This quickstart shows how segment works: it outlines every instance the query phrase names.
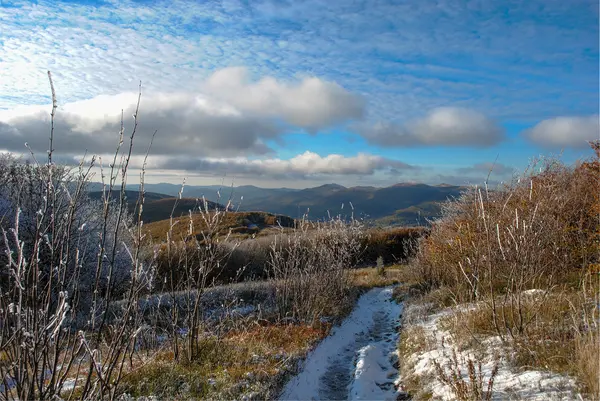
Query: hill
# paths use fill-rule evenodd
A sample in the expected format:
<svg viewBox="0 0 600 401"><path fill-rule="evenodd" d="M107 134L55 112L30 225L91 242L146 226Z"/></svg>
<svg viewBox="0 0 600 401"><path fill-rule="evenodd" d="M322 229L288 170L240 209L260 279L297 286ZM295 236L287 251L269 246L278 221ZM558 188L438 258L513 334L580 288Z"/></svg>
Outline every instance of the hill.
<svg viewBox="0 0 600 401"><path fill-rule="evenodd" d="M427 226L431 220L434 220L441 217L441 208L439 202L424 202L417 205L414 205L407 208L399 209L387 216L381 217L374 220L375 225L382 227L395 226Z"/></svg>
<svg viewBox="0 0 600 401"><path fill-rule="evenodd" d="M171 197L171 195L161 193L151 192L145 192L145 202L150 202L167 198ZM139 191L135 190L126 190L125 195L128 203L136 203L138 199L139 195ZM89 192L89 196L93 199L98 200L102 200L102 191L100 190ZM118 199L120 196L120 189L116 189L112 191L111 196L112 199Z"/></svg>
<svg viewBox="0 0 600 401"><path fill-rule="evenodd" d="M172 216L177 217L188 214L190 210L194 211L198 211L201 205L204 209L201 199L193 198L183 198L179 199L169 195L151 192L146 192L144 206L142 212L142 220L147 223L168 219ZM129 212L136 214L135 210L137 202L139 198L139 192L132 190L125 190L126 200ZM209 210L213 210L217 208L224 209L223 205L207 200L207 206ZM91 199L102 200L102 192L98 191L90 192ZM119 190L113 190L111 197L113 199L118 199L120 195Z"/></svg>
<svg viewBox="0 0 600 401"><path fill-rule="evenodd" d="M233 235L244 237L250 235L258 235L265 234L280 227L294 227L295 220L287 216L273 214L262 212L229 212L224 215L222 220L216 230L221 234L226 235L230 230ZM171 220L169 218L159 221L155 221L144 225L152 240L156 242L163 242L166 238L166 234L170 228ZM190 215L184 215L173 219L172 237L174 240L186 238L189 233L190 219ZM192 236L197 236L207 227L203 219L198 213L191 216L193 220L192 227L193 227Z"/></svg>
<svg viewBox="0 0 600 401"><path fill-rule="evenodd" d="M169 197L145 203L142 212L142 218L145 223L155 222L168 219L172 216L175 218L188 215L190 210L193 212L195 211L204 210L203 200L195 198L183 198L179 199L174 197ZM213 210L218 209L222 210L226 207L215 202L207 201L208 210Z"/></svg>

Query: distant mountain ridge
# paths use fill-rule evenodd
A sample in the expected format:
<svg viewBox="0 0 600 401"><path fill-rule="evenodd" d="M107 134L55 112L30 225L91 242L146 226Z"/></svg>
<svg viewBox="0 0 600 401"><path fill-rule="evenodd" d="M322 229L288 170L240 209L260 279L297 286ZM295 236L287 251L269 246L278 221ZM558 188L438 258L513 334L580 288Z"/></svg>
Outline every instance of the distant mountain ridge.
<svg viewBox="0 0 600 401"><path fill-rule="evenodd" d="M193 207L196 199L204 197L215 204L225 205L231 199L234 209L242 211L261 211L298 218L306 215L312 219L321 219L339 215L370 219L384 225L422 225L427 223L427 219L437 218L440 214L440 203L450 198L459 196L465 187L443 184L434 186L420 183L399 183L388 187L357 186L348 188L337 184L326 184L316 187L303 189L277 188L261 188L249 185L236 187L214 186L185 186L183 193L187 200L179 202L176 216L187 213L187 208ZM147 202L143 209L148 210L147 216L155 221L161 216L169 217L173 203L166 199L177 195L181 187L177 184L145 184ZM137 200L137 191L127 191L132 193L128 198Z"/></svg>
<svg viewBox="0 0 600 401"><path fill-rule="evenodd" d="M208 210L213 210L218 208L223 210L226 207L213 201L206 200L206 206L203 201L196 198L180 198L154 192L145 192L144 197L144 205L142 209L142 220L146 223L168 219L172 216L177 218L188 214L190 210L197 211L201 208L208 208ZM137 219L137 204L139 200L139 191L129 190L125 190L125 199L129 212L134 214ZM102 191L93 191L89 193L92 199L102 200L103 196ZM114 190L111 195L111 199L118 200L120 196L120 190Z"/></svg>
<svg viewBox="0 0 600 401"><path fill-rule="evenodd" d="M439 217L440 211L439 203L460 195L464 188L457 186L450 186L440 187L423 184L404 184L381 188L346 187L327 185L307 189L277 197L261 199L260 203L244 202L241 207L251 210L262 207L272 212L298 217L305 213L310 217L317 219L340 214L346 216L362 217L374 220L385 218L385 225L421 225L426 223L426 219Z"/></svg>

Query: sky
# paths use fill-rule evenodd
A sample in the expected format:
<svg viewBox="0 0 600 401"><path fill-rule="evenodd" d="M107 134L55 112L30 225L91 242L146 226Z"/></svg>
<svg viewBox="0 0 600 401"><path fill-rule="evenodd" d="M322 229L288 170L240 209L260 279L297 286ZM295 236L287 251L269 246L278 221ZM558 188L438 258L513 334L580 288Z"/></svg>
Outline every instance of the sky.
<svg viewBox="0 0 600 401"><path fill-rule="evenodd" d="M51 71L58 105L55 118L54 161L73 164L97 154L97 164L108 165L117 146L123 117L125 139L130 137L141 84L141 94L131 168L138 173L155 132L147 163L146 181L206 185L224 183L300 188L325 184L386 186L401 182L464 184L479 182L490 173L495 181L507 180L537 157L558 156L568 164L593 155L586 141L599 138L599 8L597 0L404 0L221 1L85 0L27 2L0 0L0 151L46 158L52 101L47 71Z"/></svg>

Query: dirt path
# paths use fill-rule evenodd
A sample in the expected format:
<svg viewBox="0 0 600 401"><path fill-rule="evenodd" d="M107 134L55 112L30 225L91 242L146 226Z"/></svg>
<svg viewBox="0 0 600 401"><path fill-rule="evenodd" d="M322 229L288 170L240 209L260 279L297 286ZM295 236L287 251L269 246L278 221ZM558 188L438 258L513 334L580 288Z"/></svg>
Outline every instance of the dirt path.
<svg viewBox="0 0 600 401"><path fill-rule="evenodd" d="M403 306L392 300L392 287L373 289L361 296L351 315L311 352L304 364L302 371L286 385L280 399L287 400L395 400L397 393L394 382L398 375L396 364L396 345L398 338L398 328Z"/></svg>

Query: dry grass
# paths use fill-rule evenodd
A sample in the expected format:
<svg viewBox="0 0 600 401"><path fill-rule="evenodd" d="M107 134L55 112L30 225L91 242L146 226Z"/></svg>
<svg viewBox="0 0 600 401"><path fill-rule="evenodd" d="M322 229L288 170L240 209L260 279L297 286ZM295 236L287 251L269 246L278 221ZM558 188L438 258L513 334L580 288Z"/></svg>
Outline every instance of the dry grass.
<svg viewBox="0 0 600 401"><path fill-rule="evenodd" d="M422 326L412 326L405 329L402 333L400 340L400 348L401 354L405 355L409 355L422 352L429 349L430 343Z"/></svg>
<svg viewBox="0 0 600 401"><path fill-rule="evenodd" d="M575 339L574 367L576 369L574 373L580 380L583 387L583 391L596 401L600 399L600 361L598 357L600 354L600 338L597 332L592 332L588 335Z"/></svg>
<svg viewBox="0 0 600 401"><path fill-rule="evenodd" d="M486 337L495 336L514 351L513 361L518 367L564 373L576 377L584 394L598 400L598 375L600 356L598 348L600 276L596 270L600 257L598 242L600 234L600 162L595 159L569 167L554 160L547 160L534 165L519 178L495 191L474 188L444 206L444 217L434 224L429 235L423 239L416 259L408 269L417 283L411 287L420 291L420 302L432 303L438 307L474 302L478 307L462 312L445 323L460 344L471 347Z"/></svg>
<svg viewBox="0 0 600 401"><path fill-rule="evenodd" d="M406 267L401 265L385 266L385 271L382 275L379 270L375 267L352 269L348 271L352 285L359 288L368 289L376 287L380 287L399 284L400 283L405 282L405 278L407 274Z"/></svg>
<svg viewBox="0 0 600 401"><path fill-rule="evenodd" d="M399 368L400 372L408 372L411 368L406 358L407 356L424 352L430 349L431 345L430 338L429 340L422 326L411 326L403 329L400 338L399 346L400 364ZM431 393L425 392L423 384L417 375L402 375L402 386L403 390L411 394L411 399L416 400L427 400L431 397Z"/></svg>
<svg viewBox="0 0 600 401"><path fill-rule="evenodd" d="M452 348L452 354L447 364L443 366L435 360L434 363L438 379L443 383L450 387L457 401L490 401L492 397L492 391L496 374L498 373L498 364L495 365L489 378L484 378L481 361L475 361L470 358L466 361L467 370L465 375L461 370L461 363L458 358L455 348Z"/></svg>
<svg viewBox="0 0 600 401"><path fill-rule="evenodd" d="M285 378L294 371L297 360L305 355L311 346L328 334L330 326L324 325L313 327L306 325L274 325L264 326L256 325L245 330L229 332L224 338L208 337L202 338L201 354L188 364L174 364L172 352L163 352L153 361L138 369L129 372L124 376L121 391L134 396L146 396L153 395L163 399L209 399L220 398L231 399L254 393L263 398L271 398L276 395Z"/></svg>

